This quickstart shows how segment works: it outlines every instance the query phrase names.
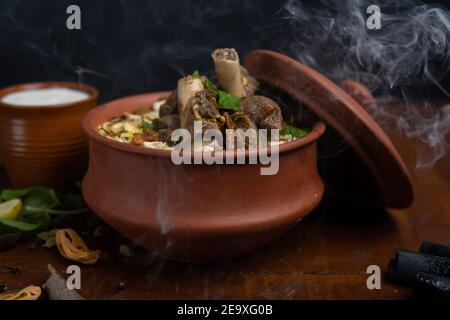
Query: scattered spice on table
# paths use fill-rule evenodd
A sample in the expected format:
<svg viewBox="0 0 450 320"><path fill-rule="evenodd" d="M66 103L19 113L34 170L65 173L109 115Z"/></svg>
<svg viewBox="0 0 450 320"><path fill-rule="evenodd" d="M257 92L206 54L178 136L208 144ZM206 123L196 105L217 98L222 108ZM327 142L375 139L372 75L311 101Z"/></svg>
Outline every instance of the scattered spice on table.
<svg viewBox="0 0 450 320"><path fill-rule="evenodd" d="M3 265L3 267L6 271L6 272L14 274L16 276L21 275L22 271L22 268L19 266L13 266Z"/></svg>
<svg viewBox="0 0 450 320"><path fill-rule="evenodd" d="M120 290L125 290L127 287L127 282L125 281L120 281L118 285L117 284L117 289Z"/></svg>

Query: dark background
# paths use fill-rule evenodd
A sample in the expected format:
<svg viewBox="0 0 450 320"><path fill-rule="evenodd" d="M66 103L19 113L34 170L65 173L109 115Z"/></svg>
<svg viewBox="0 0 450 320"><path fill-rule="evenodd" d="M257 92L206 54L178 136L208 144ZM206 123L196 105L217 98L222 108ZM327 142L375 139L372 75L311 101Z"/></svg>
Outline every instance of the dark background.
<svg viewBox="0 0 450 320"><path fill-rule="evenodd" d="M296 30L292 29L284 7L284 1L262 0L230 1L183 1L179 0L153 1L97 0L93 1L61 0L9 1L0 0L0 87L21 83L48 80L72 80L92 84L100 89L102 101L126 95L172 88L180 76L198 69L204 73L213 66L209 55L215 47L235 47L243 57L247 51L258 48L272 49L290 54L289 49L296 36ZM74 3L81 7L82 30L71 30L66 29L66 7ZM442 93L430 87L426 94L442 99ZM317 5L318 1L301 1L309 6ZM448 75L441 83L448 88ZM448 1L432 1L444 5L448 5Z"/></svg>

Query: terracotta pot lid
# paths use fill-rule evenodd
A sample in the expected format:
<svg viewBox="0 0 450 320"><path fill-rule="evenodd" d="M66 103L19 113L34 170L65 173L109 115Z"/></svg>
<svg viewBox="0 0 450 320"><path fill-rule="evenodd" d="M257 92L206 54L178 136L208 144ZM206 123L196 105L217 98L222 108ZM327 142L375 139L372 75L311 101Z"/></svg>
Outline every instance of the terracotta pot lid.
<svg viewBox="0 0 450 320"><path fill-rule="evenodd" d="M367 199L385 207L398 208L408 207L412 203L413 197L413 190L411 178L407 168L391 141L380 127L358 102L338 86L324 76L312 69L280 53L264 50L251 51L246 57L244 64L250 74L260 81L285 92L307 107L317 116L336 131L349 145L353 151L351 159L365 165L359 166L370 173L377 185L379 196L372 195L374 186L369 186L361 191ZM354 170L355 166L349 166L342 170ZM359 175L350 173L349 179Z"/></svg>

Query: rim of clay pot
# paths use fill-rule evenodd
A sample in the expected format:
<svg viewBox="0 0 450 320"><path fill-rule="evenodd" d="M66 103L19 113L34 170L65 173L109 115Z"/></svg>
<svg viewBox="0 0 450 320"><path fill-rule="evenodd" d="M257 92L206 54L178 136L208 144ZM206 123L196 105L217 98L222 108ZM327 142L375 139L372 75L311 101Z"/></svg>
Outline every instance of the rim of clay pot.
<svg viewBox="0 0 450 320"><path fill-rule="evenodd" d="M97 131L98 125L101 125L96 120L100 114L104 113L107 109L113 109L122 104L137 97L142 97L150 95L154 95L156 97L167 95L171 91L162 91L130 96L111 101L105 104L101 105L90 111L88 113L84 118L82 122L82 126L89 138L106 146L119 150L136 154L147 155L166 158L171 157L172 150L152 148L148 148L125 143L112 140L102 136ZM296 149L316 141L325 131L326 126L323 122L317 121L312 127L310 132L305 136L296 140L284 143L279 145L279 154L295 149ZM259 150L236 151L232 150L218 151L213 154L223 157L233 154L235 157L244 155L247 158L252 155L258 154ZM191 154L191 160L197 155L202 154L202 151L193 151ZM270 148L268 149L261 149L270 153Z"/></svg>
<svg viewBox="0 0 450 320"><path fill-rule="evenodd" d="M55 109L77 105L77 104L82 103L96 101L99 94L97 89L91 85L78 83L74 82L64 81L42 81L44 82L39 82L19 84L9 86L1 89L0 92L0 106L18 110L46 110ZM9 94L17 92L30 90L37 89L45 89L48 88L67 88L82 91L90 95L85 99L67 103L56 104L50 105L42 105L29 107L27 106L11 104L3 102L2 98Z"/></svg>

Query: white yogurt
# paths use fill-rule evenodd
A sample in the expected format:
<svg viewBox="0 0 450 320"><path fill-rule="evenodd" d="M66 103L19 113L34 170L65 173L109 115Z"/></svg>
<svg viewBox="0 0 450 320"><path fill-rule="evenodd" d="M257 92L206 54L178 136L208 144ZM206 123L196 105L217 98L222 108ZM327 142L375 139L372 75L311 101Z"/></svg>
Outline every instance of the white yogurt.
<svg viewBox="0 0 450 320"><path fill-rule="evenodd" d="M7 95L3 97L1 101L8 104L12 105L28 107L37 106L51 106L55 105L72 103L81 101L89 98L89 94L83 91L66 88L60 88L53 88L37 89L25 90L12 93Z"/></svg>

